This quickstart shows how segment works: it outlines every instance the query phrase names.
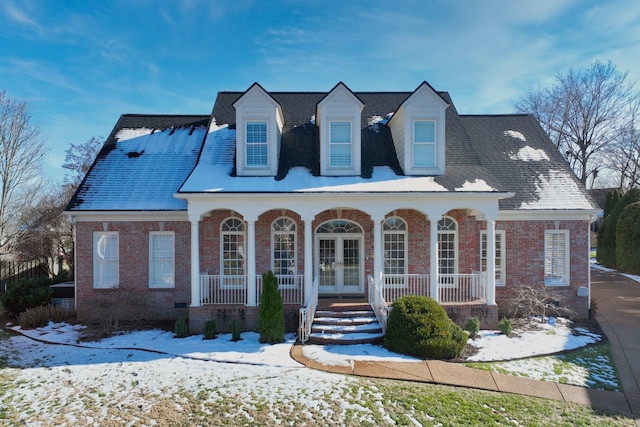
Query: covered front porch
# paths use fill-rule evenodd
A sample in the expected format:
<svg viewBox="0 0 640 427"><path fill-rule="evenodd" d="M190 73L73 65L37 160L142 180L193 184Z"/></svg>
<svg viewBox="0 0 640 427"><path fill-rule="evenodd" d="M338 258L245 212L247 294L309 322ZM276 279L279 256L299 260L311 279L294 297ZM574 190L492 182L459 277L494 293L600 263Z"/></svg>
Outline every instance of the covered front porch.
<svg viewBox="0 0 640 427"><path fill-rule="evenodd" d="M302 341L320 297L360 297L373 307L384 323L385 308L404 295L422 295L431 297L447 307L466 306L495 306L495 262L497 203L502 194L480 193L462 198L460 194L445 193L417 199L406 195L351 195L344 199L335 195L281 195L268 198L254 196L214 198L201 195L189 200L189 216L191 223L191 294L190 315L221 307L238 308L243 312L257 312L262 291L262 273L271 269L276 275L283 302L290 312L299 310L298 328ZM251 329L256 326L248 320L243 327ZM479 263L481 250L485 257ZM478 237L484 232L482 243Z"/></svg>

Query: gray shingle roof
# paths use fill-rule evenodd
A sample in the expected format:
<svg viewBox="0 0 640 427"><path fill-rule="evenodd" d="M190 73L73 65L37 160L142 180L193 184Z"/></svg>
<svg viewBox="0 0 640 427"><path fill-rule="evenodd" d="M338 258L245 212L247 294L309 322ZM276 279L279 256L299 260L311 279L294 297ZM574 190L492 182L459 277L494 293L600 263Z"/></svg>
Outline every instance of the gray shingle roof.
<svg viewBox="0 0 640 427"><path fill-rule="evenodd" d="M448 191L465 192L465 184L481 181L498 192L513 192L516 196L500 201L500 209L597 209L597 205L575 176L535 119L528 115L459 115L447 92L438 93L449 105L446 111L446 175L434 177L436 183ZM205 140L209 116L123 115L114 128L85 180L68 206L68 210L165 210L186 209L186 203L173 197L196 165L197 155ZM315 178L319 175L319 130L312 121L318 102L327 94L323 92L270 92L271 96L281 105L285 122L281 145L280 161L275 181L284 180L294 168L307 168ZM362 180L370 179L375 167L387 166L397 175L402 175L389 128L382 124L369 126L369 119L374 116L382 117L395 111L413 93L409 92L355 92L356 96L365 104L362 114ZM118 141L116 137L122 129L142 129L164 131L162 137L149 135L137 139L140 151L144 144L164 144L175 149L149 149L141 156L149 161L156 155L143 172L136 172L136 158L127 157L126 145L135 143ZM230 131L225 135L234 135L236 113L233 104L244 92L219 92L211 115L218 125L228 124ZM155 198L144 198L144 192L156 194ZM268 188L288 188L274 185L274 178ZM179 156L180 147L187 151L184 157ZM164 172L168 169L175 171L170 177ZM137 193L140 203L135 204L133 199Z"/></svg>

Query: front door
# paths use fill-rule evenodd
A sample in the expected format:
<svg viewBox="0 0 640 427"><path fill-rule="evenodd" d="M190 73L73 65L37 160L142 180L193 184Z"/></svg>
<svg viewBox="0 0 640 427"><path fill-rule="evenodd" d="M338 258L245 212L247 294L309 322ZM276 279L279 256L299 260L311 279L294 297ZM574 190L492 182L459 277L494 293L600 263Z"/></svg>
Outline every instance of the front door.
<svg viewBox="0 0 640 427"><path fill-rule="evenodd" d="M317 260L319 283L319 292L325 294L362 294L364 290L364 281L362 255L362 236L328 235L323 235L317 238Z"/></svg>

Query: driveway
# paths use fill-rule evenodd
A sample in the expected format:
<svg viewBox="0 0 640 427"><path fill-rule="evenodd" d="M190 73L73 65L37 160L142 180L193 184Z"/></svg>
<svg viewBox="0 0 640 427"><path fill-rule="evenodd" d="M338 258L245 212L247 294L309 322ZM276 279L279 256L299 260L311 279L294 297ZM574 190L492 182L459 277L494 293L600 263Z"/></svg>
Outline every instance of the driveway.
<svg viewBox="0 0 640 427"><path fill-rule="evenodd" d="M603 272L592 268L591 287L592 299L597 306L595 316L610 342L613 355L624 390L631 408L636 417L636 424L640 426L640 287L639 283L617 273Z"/></svg>

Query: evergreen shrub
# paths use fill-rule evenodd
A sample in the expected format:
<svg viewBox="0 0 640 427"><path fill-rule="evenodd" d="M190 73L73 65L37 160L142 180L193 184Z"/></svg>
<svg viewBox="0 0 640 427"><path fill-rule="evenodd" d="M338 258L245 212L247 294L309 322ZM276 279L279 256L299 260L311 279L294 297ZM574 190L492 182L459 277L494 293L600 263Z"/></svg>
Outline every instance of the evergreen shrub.
<svg viewBox="0 0 640 427"><path fill-rule="evenodd" d="M501 333L508 336L512 331L513 329L511 320L505 317L503 317L500 321L498 326Z"/></svg>
<svg viewBox="0 0 640 427"><path fill-rule="evenodd" d="M445 310L434 300L428 297L420 296L404 296L395 301L389 315L384 342L384 346L391 351L422 358L449 359L457 357L461 355L467 343L468 334L455 324L448 316Z"/></svg>
<svg viewBox="0 0 640 427"><path fill-rule="evenodd" d="M216 321L212 320L210 320L205 322L204 329L204 339L212 339L216 338L217 334L218 334Z"/></svg>
<svg viewBox="0 0 640 427"><path fill-rule="evenodd" d="M465 325L465 326L464 330L468 332L471 337L475 337L479 332L480 328L480 322L478 318L476 317L472 317L470 318L469 318Z"/></svg>
<svg viewBox="0 0 640 427"><path fill-rule="evenodd" d="M258 324L259 340L262 343L267 343L271 344L284 342L285 328L285 324L284 309L281 295L278 290L277 277L270 271L262 275L262 293L260 301Z"/></svg>
<svg viewBox="0 0 640 427"><path fill-rule="evenodd" d="M8 285L6 292L0 292L0 300L4 308L8 315L15 318L21 313L28 309L44 305L48 305L50 301L51 291L49 285L49 281L37 280L22 280Z"/></svg>
<svg viewBox="0 0 640 427"><path fill-rule="evenodd" d="M176 320L174 327L174 333L176 338L183 338L188 336L189 332L188 324L187 321L183 318L179 318L181 319Z"/></svg>
<svg viewBox="0 0 640 427"><path fill-rule="evenodd" d="M640 202L640 188L632 188L624 194L616 204L611 208L611 212L605 216L603 223L598 232L597 261L601 264L609 268L618 269L617 260L616 239L617 232L616 231L618 221L624 209L629 205L636 202Z"/></svg>
<svg viewBox="0 0 640 427"><path fill-rule="evenodd" d="M631 274L640 274L640 202L636 202L626 206L619 217L616 227L616 255L617 267L620 271Z"/></svg>

